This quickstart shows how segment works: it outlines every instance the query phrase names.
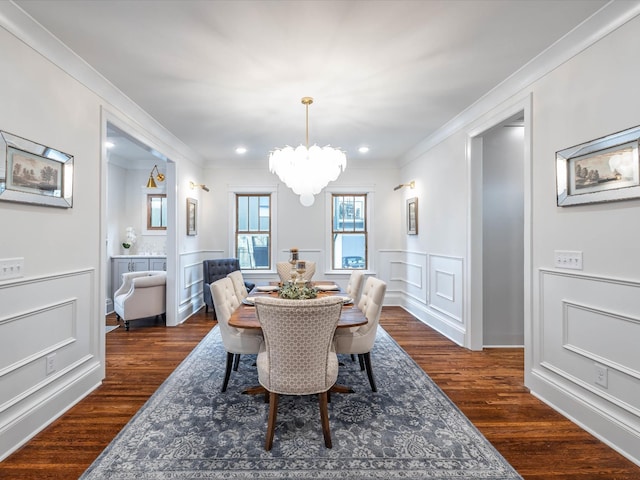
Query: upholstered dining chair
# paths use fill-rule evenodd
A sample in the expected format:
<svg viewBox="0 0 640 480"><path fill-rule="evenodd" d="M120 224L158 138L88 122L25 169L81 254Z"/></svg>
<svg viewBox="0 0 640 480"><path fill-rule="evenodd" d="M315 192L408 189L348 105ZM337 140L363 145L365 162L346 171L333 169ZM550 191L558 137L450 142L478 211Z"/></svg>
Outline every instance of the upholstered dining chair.
<svg viewBox="0 0 640 480"><path fill-rule="evenodd" d="M377 390L371 364L371 357L370 353L374 345L382 306L386 290L386 283L374 277L369 277L366 281L360 299L358 303L358 307L363 313L367 319L367 324L353 329L342 329L335 334L336 352L339 354L357 354L360 361L361 370L366 370L372 391L376 392Z"/></svg>
<svg viewBox="0 0 640 480"><path fill-rule="evenodd" d="M362 287L363 282L364 278L364 273L359 270L353 270L350 276L346 291L347 296L353 299L356 304L358 303L359 294Z"/></svg>
<svg viewBox="0 0 640 480"><path fill-rule="evenodd" d="M273 443L276 421L279 395L306 395L319 394L320 414L325 447L332 448L328 414L328 390L336 383L338 372L338 359L333 347L333 338L342 308L342 299L334 297L327 297L308 300L292 300L268 297L259 297L255 299L256 313L262 328L264 341L257 358L258 376L260 384L269 392L270 407L265 446L265 450L270 450Z"/></svg>
<svg viewBox="0 0 640 480"><path fill-rule="evenodd" d="M239 302L243 301L247 297L249 293L246 287L243 277L242 272L238 270L228 274L227 277L231 279L233 283L234 289Z"/></svg>
<svg viewBox="0 0 640 480"><path fill-rule="evenodd" d="M229 326L228 321L234 311L238 308L240 303L236 295L232 279L225 277L211 284L211 292L218 322L224 347L227 353L224 381L220 392L225 392L227 388L232 368L237 372L240 356L242 354L258 354L263 338L260 330L240 329Z"/></svg>
<svg viewBox="0 0 640 480"><path fill-rule="evenodd" d="M292 267L289 262L278 262L276 265L277 271L280 278L281 282L287 282L291 280L291 273ZM301 277L306 281L310 281L315 273L316 267L316 263L312 261L305 261L305 272Z"/></svg>

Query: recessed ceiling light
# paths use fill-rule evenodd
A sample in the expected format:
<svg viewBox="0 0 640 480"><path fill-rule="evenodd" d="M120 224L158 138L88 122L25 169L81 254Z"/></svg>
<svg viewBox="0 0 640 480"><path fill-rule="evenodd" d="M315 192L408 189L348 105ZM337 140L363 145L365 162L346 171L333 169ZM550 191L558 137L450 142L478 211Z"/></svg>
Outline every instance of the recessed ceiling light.
<svg viewBox="0 0 640 480"><path fill-rule="evenodd" d="M243 147L237 147L235 151L238 154L243 154L247 152L247 148Z"/></svg>
<svg viewBox="0 0 640 480"><path fill-rule="evenodd" d="M358 151L361 153L367 153L369 151L369 147L365 146L363 146L358 149Z"/></svg>

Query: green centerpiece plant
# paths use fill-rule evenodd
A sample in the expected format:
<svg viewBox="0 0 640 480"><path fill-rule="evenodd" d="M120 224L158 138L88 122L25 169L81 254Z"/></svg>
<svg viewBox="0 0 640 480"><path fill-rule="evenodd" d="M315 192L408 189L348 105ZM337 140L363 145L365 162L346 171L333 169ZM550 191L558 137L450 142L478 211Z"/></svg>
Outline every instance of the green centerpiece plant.
<svg viewBox="0 0 640 480"><path fill-rule="evenodd" d="M298 284L291 282L286 282L281 288L279 292L279 297L286 299L298 299L300 300L317 298L318 290L306 284Z"/></svg>

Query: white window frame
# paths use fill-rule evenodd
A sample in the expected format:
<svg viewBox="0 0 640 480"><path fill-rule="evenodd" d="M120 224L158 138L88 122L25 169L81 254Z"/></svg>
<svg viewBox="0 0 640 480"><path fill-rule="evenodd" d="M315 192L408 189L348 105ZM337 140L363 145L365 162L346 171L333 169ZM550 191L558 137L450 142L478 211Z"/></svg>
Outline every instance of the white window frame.
<svg viewBox="0 0 640 480"><path fill-rule="evenodd" d="M275 267L277 247L276 243L277 235L277 223L275 220L277 217L277 185L261 186L260 187L243 185L230 185L228 191L228 201L230 205L228 223L229 221L229 253L235 255L236 249L236 219L237 213L236 194L249 195L270 195L271 199L270 238L271 243L270 256L270 261L271 269L243 269L243 272L253 272L261 274L270 274L278 272Z"/></svg>
<svg viewBox="0 0 640 480"><path fill-rule="evenodd" d="M372 274L375 270L375 264L373 252L375 252L375 234L372 220L374 209L375 187L372 185L360 185L358 186L342 186L326 187L325 192L325 262L327 274L337 274L350 275L351 272L346 270L337 270L333 268L332 255L333 248L332 239L332 224L333 220L332 215L332 197L334 194L343 195L366 195L366 212L367 258L367 269L360 270L366 274Z"/></svg>

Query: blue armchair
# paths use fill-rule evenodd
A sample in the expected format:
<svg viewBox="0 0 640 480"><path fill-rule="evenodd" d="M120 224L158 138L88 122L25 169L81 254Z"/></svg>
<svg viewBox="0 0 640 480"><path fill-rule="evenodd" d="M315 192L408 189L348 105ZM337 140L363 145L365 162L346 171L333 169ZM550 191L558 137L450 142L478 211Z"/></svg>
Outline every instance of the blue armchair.
<svg viewBox="0 0 640 480"><path fill-rule="evenodd" d="M230 273L240 269L239 259L235 258L228 258L222 259L203 260L203 296L206 307L204 312L208 313L209 309L213 310L214 319L216 319L215 309L211 292L210 285L216 281L227 276ZM254 283L244 281L245 285L249 292L255 287Z"/></svg>

